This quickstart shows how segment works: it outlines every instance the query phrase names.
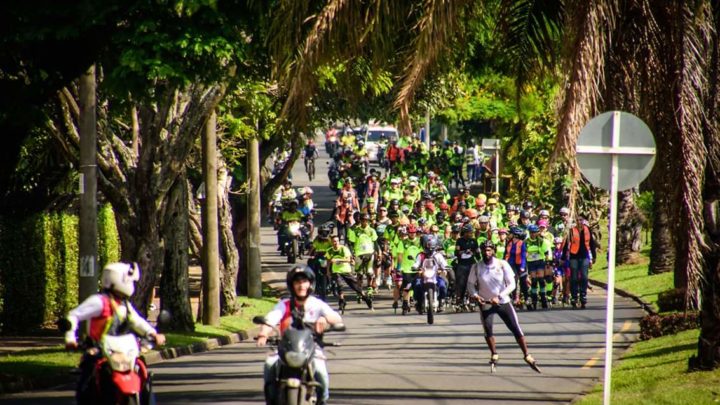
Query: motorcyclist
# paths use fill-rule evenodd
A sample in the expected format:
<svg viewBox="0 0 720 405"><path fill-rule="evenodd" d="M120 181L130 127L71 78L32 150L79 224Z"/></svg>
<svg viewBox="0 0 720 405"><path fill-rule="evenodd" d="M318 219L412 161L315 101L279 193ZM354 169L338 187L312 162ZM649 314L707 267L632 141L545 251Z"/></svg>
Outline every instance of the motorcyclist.
<svg viewBox="0 0 720 405"><path fill-rule="evenodd" d="M281 213L278 219L278 250L284 253L283 247L288 236L287 231L288 224L295 221L300 222L303 220L304 215L298 208L298 202L294 199L288 201L284 209Z"/></svg>
<svg viewBox="0 0 720 405"><path fill-rule="evenodd" d="M416 256L416 260L412 266L413 270L421 272L415 280L413 291L416 301L416 310L421 313L428 308L423 308L423 299L425 291L424 282L421 271L426 259L432 260L437 272L436 284L438 289L438 303L443 302L447 295L447 282L442 276L449 267L442 252L441 247L436 236L432 235L424 235L421 240L423 251ZM438 312L442 312L442 305L438 305Z"/></svg>
<svg viewBox="0 0 720 405"><path fill-rule="evenodd" d="M324 300L326 299L327 285L327 273L326 252L332 245L330 239L330 235L332 231L332 223L328 224L319 225L317 235L311 245L308 255L311 259L308 259L308 264L314 272L317 280L317 289L319 297Z"/></svg>
<svg viewBox="0 0 720 405"><path fill-rule="evenodd" d="M102 288L101 292L90 296L77 307L69 312L67 316L68 329L65 334L65 345L68 350L78 349L76 334L80 322L88 321L86 341L89 347L98 347L103 337L107 335L116 336L132 332L140 336L152 338L159 345L163 345L165 341L165 336L157 332L135 309L129 299L134 293L134 283L140 279L140 269L136 263L113 262L106 265L102 270L101 281ZM94 403L94 385L90 383L90 377L95 373L95 365L100 358L98 350L94 350L94 355L91 350L84 353L80 365L81 375L77 385L76 398L79 404Z"/></svg>
<svg viewBox="0 0 720 405"><path fill-rule="evenodd" d="M330 325L342 323L342 317L326 303L313 295L315 277L312 271L304 266L296 266L287 273L286 284L291 297L280 301L265 317L266 325L262 325L257 336L257 346L261 347L266 345L269 334L274 330L271 326L279 326L281 333L300 322L314 325L314 332L320 336ZM322 349L317 345L311 368L314 372L315 381L319 384L317 388L318 404L326 404L329 397L329 377ZM264 390L267 403L272 404L277 400L277 371L279 356L275 354L267 358L264 369Z"/></svg>

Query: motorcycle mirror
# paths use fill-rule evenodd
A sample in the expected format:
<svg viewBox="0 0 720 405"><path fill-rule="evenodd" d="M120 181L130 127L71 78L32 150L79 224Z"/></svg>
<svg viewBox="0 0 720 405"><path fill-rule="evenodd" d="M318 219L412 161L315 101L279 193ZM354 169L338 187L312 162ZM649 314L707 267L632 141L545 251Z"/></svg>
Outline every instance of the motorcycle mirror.
<svg viewBox="0 0 720 405"><path fill-rule="evenodd" d="M266 321L264 316L255 316L252 321L255 324L261 325L266 324Z"/></svg>
<svg viewBox="0 0 720 405"><path fill-rule="evenodd" d="M65 318L60 318L56 323L60 332L64 333L70 330L71 329L71 325L70 321Z"/></svg>
<svg viewBox="0 0 720 405"><path fill-rule="evenodd" d="M159 329L163 330L168 327L169 327L172 320L172 314L167 310L161 310L157 318L157 324Z"/></svg>

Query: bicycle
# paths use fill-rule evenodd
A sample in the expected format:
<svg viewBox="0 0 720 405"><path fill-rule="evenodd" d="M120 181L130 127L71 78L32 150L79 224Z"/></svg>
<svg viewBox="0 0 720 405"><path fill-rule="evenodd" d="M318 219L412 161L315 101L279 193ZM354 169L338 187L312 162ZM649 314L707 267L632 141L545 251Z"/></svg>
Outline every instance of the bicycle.
<svg viewBox="0 0 720 405"><path fill-rule="evenodd" d="M315 177L315 159L313 158L306 158L304 164L305 162L305 169L309 179L311 182Z"/></svg>

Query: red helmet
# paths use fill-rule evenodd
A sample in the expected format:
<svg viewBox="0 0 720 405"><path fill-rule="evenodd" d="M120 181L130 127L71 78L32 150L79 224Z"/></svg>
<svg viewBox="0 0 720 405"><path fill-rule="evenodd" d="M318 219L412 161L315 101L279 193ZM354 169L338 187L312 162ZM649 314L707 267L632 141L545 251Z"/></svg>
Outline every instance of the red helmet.
<svg viewBox="0 0 720 405"><path fill-rule="evenodd" d="M407 232L410 233L415 233L417 232L417 228L415 224L409 224L407 227Z"/></svg>

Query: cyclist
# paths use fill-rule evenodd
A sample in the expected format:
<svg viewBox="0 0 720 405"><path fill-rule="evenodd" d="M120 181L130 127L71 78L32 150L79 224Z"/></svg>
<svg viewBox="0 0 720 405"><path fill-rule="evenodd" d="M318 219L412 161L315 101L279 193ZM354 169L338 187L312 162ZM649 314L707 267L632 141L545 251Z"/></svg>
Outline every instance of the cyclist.
<svg viewBox="0 0 720 405"><path fill-rule="evenodd" d="M507 262L495 257L495 246L490 240L484 242L481 248L482 252L482 260L474 265L469 275L467 286L470 296L481 305L481 315L486 343L491 352L491 365L497 363L499 358L493 333L493 315L497 314L513 334L523 354L525 362L534 370L539 373L541 372L534 358L529 352L526 340L518 322L518 318L512 305L509 294L516 288L513 271Z"/></svg>
<svg viewBox="0 0 720 405"><path fill-rule="evenodd" d="M308 140L303 152L304 163L306 172L310 181L312 181L315 176L315 161L319 156L318 151L313 139L308 139Z"/></svg>

